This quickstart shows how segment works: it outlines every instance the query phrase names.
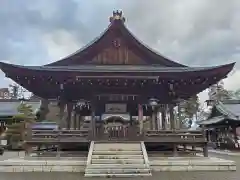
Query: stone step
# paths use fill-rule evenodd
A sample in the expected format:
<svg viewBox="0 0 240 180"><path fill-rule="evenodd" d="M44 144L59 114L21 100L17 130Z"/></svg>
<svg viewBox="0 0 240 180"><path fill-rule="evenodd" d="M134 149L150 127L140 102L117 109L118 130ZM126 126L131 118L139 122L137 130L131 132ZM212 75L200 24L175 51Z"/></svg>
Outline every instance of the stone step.
<svg viewBox="0 0 240 180"><path fill-rule="evenodd" d="M92 159L143 159L143 155L131 155L125 154L127 155L116 154L118 155L92 155Z"/></svg>
<svg viewBox="0 0 240 180"><path fill-rule="evenodd" d="M125 169L121 169L123 168L117 169L112 168L108 169L104 168L105 169L91 169L87 168L85 171L85 173L92 174L98 174L96 173L101 174L127 174L142 173L151 173L150 169L146 168L135 168L129 169L131 168Z"/></svg>
<svg viewBox="0 0 240 180"><path fill-rule="evenodd" d="M149 168L149 165L143 164L90 164L87 166L87 170L88 168L91 169L112 169L110 168L117 169L140 169Z"/></svg>
<svg viewBox="0 0 240 180"><path fill-rule="evenodd" d="M141 151L141 147L140 143L95 143L94 146L94 150L99 151L122 151L120 150L129 151L127 150L132 151Z"/></svg>
<svg viewBox="0 0 240 180"><path fill-rule="evenodd" d="M92 159L91 162L93 164L142 164L144 163L144 159Z"/></svg>
<svg viewBox="0 0 240 180"><path fill-rule="evenodd" d="M142 142L136 143L97 143L93 142L94 144L91 149L93 149L90 153L88 157L88 164L85 170L85 176L88 177L128 177L151 176L151 173L149 165L145 163L144 153L145 153L145 147Z"/></svg>
<svg viewBox="0 0 240 180"><path fill-rule="evenodd" d="M153 174L149 173L145 173L141 174L140 173L134 174L91 174L85 173L85 177L105 177L109 178L113 177L111 178L116 177L137 177L146 176L150 176Z"/></svg>
<svg viewBox="0 0 240 180"><path fill-rule="evenodd" d="M95 151L94 149L93 154L94 155L142 155L142 151Z"/></svg>

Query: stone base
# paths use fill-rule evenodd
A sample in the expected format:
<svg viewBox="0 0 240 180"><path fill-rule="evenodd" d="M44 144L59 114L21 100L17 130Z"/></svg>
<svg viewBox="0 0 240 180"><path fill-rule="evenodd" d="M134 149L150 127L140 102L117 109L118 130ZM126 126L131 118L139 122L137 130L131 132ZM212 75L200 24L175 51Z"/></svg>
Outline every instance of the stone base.
<svg viewBox="0 0 240 180"><path fill-rule="evenodd" d="M150 167L152 171L236 171L236 166L235 162L221 159L213 157L167 157L150 157ZM0 172L84 172L86 165L86 158L82 158L66 159L67 158L59 159L42 159L36 160L38 159L32 159L17 158L13 159L9 159L4 161L0 161ZM108 166L108 164L102 164L102 166Z"/></svg>
<svg viewBox="0 0 240 180"><path fill-rule="evenodd" d="M150 166L153 171L236 171L236 163L233 161L221 159L214 157L163 157L165 158L159 157L153 157L155 158L150 158Z"/></svg>

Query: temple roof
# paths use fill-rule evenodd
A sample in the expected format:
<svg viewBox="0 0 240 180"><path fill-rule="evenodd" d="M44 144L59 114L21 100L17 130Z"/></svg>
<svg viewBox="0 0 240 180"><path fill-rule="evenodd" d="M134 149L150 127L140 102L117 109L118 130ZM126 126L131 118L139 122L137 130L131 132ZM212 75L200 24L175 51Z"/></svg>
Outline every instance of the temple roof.
<svg viewBox="0 0 240 180"><path fill-rule="evenodd" d="M75 53L61 60L42 66L24 66L4 63L0 61L0 69L5 73L6 77L10 78L31 92L42 98L51 99L61 96L61 89L64 83L65 95L72 99L78 98L85 99L87 95L89 98L93 96L91 93L96 94L114 93L133 94L141 94L141 98L147 98L151 96L162 99L162 101L169 101L175 98L187 98L202 91L210 86L227 77L227 74L234 68L234 63L219 66L203 67L189 67L170 60L157 53L138 40L127 28L124 23L126 19L122 16L122 12L116 11L110 19L110 24L103 34L92 42ZM128 80L127 85L105 83L104 85L97 81L93 83L89 79L90 85L87 83L80 82L82 77L87 78L103 78L107 77L118 78L122 80L129 78L144 79L154 76L154 80L150 83L134 82ZM125 88L131 84L131 89ZM137 88L140 83L142 88ZM76 91L79 93L71 93Z"/></svg>
<svg viewBox="0 0 240 180"><path fill-rule="evenodd" d="M221 123L225 121L232 121L239 122L240 124L240 100L228 100L221 102L217 102L212 109L212 111L210 115L207 119L200 122L199 123L199 124L204 125L209 125L214 124Z"/></svg>
<svg viewBox="0 0 240 180"><path fill-rule="evenodd" d="M82 72L169 72L167 73L176 72L192 72L205 71L210 70L210 71L218 69L226 69L227 73L233 69L234 63L223 65L218 66L202 67L165 67L153 65L147 65L149 66L143 65L85 65L65 66L24 66L5 63L0 62L0 68L4 71L10 68L13 69L31 70L36 71L61 71Z"/></svg>
<svg viewBox="0 0 240 180"><path fill-rule="evenodd" d="M224 101L226 102L218 102L217 106L216 104L216 109L226 117L229 119L236 120L240 120L239 118L240 116L240 102L239 100L237 104L236 101L230 102L232 101L226 101L228 102Z"/></svg>
<svg viewBox="0 0 240 180"><path fill-rule="evenodd" d="M99 36L92 41L90 43L78 50L74 53L60 60L46 65L47 66L66 66L76 64L86 64L86 62L90 61L90 57L92 57L98 52L104 49L109 41L114 41L114 39L119 38L120 38L126 42L128 47L130 47L135 51L140 51L140 53L143 57L147 58L146 60L147 64L153 64L170 67L185 67L185 65L175 62L161 55L146 45L141 41L134 36L125 25L125 19L123 16L121 11L114 11L112 17L110 17L110 24L106 30Z"/></svg>
<svg viewBox="0 0 240 180"><path fill-rule="evenodd" d="M14 78L12 73L18 74L24 76L24 71L38 72L48 72L52 71L67 72L71 71L72 72L151 72L167 73L196 72L202 72L211 71L211 75L219 74L223 79L232 69L235 63L220 66L210 67L188 67L170 60L157 53L142 43L129 31L125 25L125 19L123 16L121 11L115 11L110 19L110 24L106 30L95 40L73 54L61 60L42 66L22 66L0 62L0 67L5 74L9 77ZM122 46L120 42L118 42L119 39L124 42Z"/></svg>
<svg viewBox="0 0 240 180"><path fill-rule="evenodd" d="M206 125L215 124L221 122L225 120L225 117L223 116L215 116L217 117L213 117L203 121L199 122L198 124L202 125Z"/></svg>

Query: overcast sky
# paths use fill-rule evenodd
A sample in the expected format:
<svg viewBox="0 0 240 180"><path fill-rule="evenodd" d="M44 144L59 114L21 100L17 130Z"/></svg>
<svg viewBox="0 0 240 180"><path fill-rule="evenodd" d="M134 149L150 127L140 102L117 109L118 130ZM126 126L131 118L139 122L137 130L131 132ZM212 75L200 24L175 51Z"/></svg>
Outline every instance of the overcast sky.
<svg viewBox="0 0 240 180"><path fill-rule="evenodd" d="M206 66L219 65L232 62L237 62L236 66L234 70L225 81L225 88L233 90L240 88L240 64L238 60L240 57L240 0L131 0L24 0L1 0L0 7L0 60L6 62L27 65L41 65L55 61L74 52L100 34L109 25L109 18L112 14L112 11L118 9L123 10L128 28L141 40L162 54L171 59L190 66ZM0 87L4 87L8 85L10 81L1 73L2 80L0 83ZM201 93L202 100L206 98L206 93Z"/></svg>

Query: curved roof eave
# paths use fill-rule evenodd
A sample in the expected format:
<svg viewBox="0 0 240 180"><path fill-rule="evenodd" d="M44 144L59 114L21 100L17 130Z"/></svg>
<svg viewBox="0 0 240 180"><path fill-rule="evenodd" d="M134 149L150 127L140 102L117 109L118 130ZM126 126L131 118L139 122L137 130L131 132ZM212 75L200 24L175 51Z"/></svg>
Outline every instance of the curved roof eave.
<svg viewBox="0 0 240 180"><path fill-rule="evenodd" d="M12 71L19 70L41 71L50 72L48 71L57 72L88 72L123 72L121 73L128 72L162 72L166 73L177 72L187 72L216 71L219 73L226 75L233 69L235 63L232 63L224 65L208 67L173 67L151 66L143 66L138 65L134 66L130 65L124 65L124 69L121 65L112 66L104 65L94 66L90 65L68 66L24 66L11 64L0 62L0 68L3 72L7 74Z"/></svg>
<svg viewBox="0 0 240 180"><path fill-rule="evenodd" d="M150 59L148 60L154 62L151 64L157 64L164 65L170 67L188 67L184 65L173 61L168 59L157 52L145 44L134 36L128 29L121 20L114 20L103 33L85 46L78 50L74 53L62 59L52 63L44 65L47 66L52 66L65 65L71 64L70 61L76 56L80 58L84 55L88 53L92 49L94 49L92 47L99 43L110 31L114 30L114 28L119 28L125 38L136 46L148 55ZM85 60L83 60L84 64Z"/></svg>
<svg viewBox="0 0 240 180"><path fill-rule="evenodd" d="M222 102L218 102L216 105L216 109L221 113L226 116L230 119L235 120L239 120L239 112L233 112L235 111L229 108L224 104ZM231 105L238 107L235 109L239 109L238 108L240 105L240 104L233 104Z"/></svg>

